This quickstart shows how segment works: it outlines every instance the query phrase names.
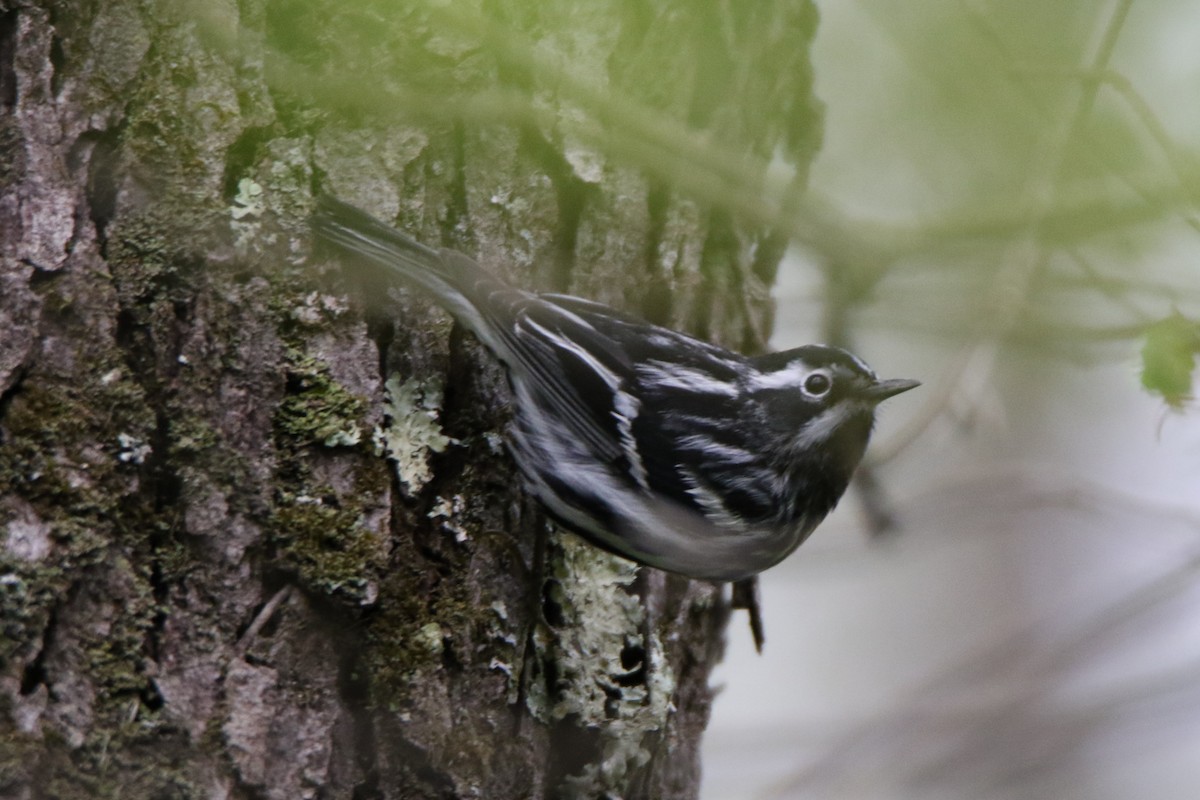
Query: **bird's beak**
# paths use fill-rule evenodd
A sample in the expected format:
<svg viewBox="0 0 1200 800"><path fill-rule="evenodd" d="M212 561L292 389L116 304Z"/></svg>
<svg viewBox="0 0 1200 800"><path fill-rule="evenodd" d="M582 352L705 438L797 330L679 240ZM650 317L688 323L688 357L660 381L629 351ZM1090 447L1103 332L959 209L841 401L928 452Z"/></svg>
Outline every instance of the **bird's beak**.
<svg viewBox="0 0 1200 800"><path fill-rule="evenodd" d="M876 403L917 387L921 385L919 381L906 379L893 379L878 381L866 388L864 393L868 399Z"/></svg>

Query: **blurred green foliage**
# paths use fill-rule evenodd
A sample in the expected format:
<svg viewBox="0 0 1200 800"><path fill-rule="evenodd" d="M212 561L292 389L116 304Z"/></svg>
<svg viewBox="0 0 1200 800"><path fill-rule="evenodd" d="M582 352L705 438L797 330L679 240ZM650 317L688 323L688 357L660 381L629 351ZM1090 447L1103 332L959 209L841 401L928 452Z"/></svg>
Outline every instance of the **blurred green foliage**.
<svg viewBox="0 0 1200 800"><path fill-rule="evenodd" d="M1172 407L1179 408L1190 396L1196 355L1200 352L1200 326L1176 313L1148 327L1142 350L1142 384L1149 391L1160 396Z"/></svg>
<svg viewBox="0 0 1200 800"><path fill-rule="evenodd" d="M196 8L200 29L212 45L254 56L260 43L255 27L267 31L265 69L277 96L273 98L294 133L329 119L344 124L462 124L478 130L499 127L548 131L557 142L580 143L706 203L729 209L748 224L789 227L784 202L803 184L810 156L820 147L822 108L812 101L809 44L819 24L810 0L723 5L664 0L601 4L515 0L460 2L358 0L331 8L301 0L275 0L265 5L262 19L235 19L214 8Z"/></svg>
<svg viewBox="0 0 1200 800"><path fill-rule="evenodd" d="M824 4L820 22L809 3L786 1L726 5L632 0L620 7L619 27L597 7L563 2L351 2L330 11L299 0L276 0L265 5L269 79L281 96L342 120L435 122L484 130L496 126L542 131L569 152L575 142L744 224L776 231L809 253L825 312L822 339L849 344L864 317L891 328L932 334L968 349L1012 344L1074 358L1133 353L1144 341L1145 387L1178 408L1186 398L1182 338L1164 339L1164 319L1200 320L1200 280L1176 255L1196 247L1200 230L1200 115L1171 63L1200 67L1175 29L1200 20L1184 0L1147 4L1087 0ZM817 93L829 105L828 125L804 88L813 80L806 43L816 34ZM212 39L233 47L246 31L206 16ZM292 123L311 125L311 111L297 111ZM806 165L821 147L810 181Z"/></svg>
<svg viewBox="0 0 1200 800"><path fill-rule="evenodd" d="M963 350L942 375L948 387L968 382L964 370L977 370L979 352L1015 347L1026 353L1089 362L1102 358L1132 361L1143 344L1144 387L1176 408L1184 408L1192 387L1190 336L1200 315L1200 208L1200 110L1191 99L1200 76L1200 59L1187 34L1200 24L1194 5L1174 0L1155 4L1069 0L1062 2L934 2L920 5L863 1L825 5L815 56L818 94L828 103L826 143L814 166L808 209L817 211L801 237L821 275L817 292L837 288L847 329L871 326L928 337Z"/></svg>

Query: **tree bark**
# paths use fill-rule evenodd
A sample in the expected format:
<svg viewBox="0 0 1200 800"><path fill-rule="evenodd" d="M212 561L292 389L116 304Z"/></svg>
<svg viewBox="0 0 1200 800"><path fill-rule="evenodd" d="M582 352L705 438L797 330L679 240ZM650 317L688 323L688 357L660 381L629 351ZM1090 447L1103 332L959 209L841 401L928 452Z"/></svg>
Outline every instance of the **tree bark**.
<svg viewBox="0 0 1200 800"><path fill-rule="evenodd" d="M523 285L584 295L735 346L759 348L769 327L769 289L785 240L748 222L676 165L658 169L653 130L665 121L759 164L779 155L803 175L820 135L807 52L817 20L808 1L698 6L683 0L538 5L492 1L452 12L438 4L247 1L214 5L200 16L169 0L0 4L0 773L0 797L242 798L695 797L699 779L698 743L710 710L709 670L720 657L728 600L720 587L638 567L550 529L520 490L502 442L508 392L497 364L424 297L402 291L376 296L311 248L305 222L317 186L389 219L427 241L461 248Z"/></svg>

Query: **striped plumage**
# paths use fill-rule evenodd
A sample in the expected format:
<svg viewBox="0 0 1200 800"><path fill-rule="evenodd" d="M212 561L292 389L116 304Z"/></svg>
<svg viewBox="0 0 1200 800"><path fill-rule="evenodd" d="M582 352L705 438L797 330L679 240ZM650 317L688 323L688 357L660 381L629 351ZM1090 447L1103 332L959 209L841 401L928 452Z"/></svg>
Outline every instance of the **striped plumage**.
<svg viewBox="0 0 1200 800"><path fill-rule="evenodd" d="M528 489L557 521L603 547L645 564L697 578L734 581L778 563L798 546L838 502L866 448L877 402L918 385L913 381L880 381L862 361L841 349L816 344L752 359L581 298L517 290L457 251L429 248L349 205L324 197L313 220L314 231L322 238L426 290L486 345L505 366L513 393L514 420L508 443Z"/></svg>

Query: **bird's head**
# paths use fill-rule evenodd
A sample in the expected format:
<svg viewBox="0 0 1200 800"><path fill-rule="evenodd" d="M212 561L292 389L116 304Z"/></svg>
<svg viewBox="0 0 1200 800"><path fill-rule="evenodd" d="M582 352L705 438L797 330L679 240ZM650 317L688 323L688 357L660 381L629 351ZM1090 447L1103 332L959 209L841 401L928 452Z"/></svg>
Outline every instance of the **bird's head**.
<svg viewBox="0 0 1200 800"><path fill-rule="evenodd" d="M873 425L875 408L881 401L921 385L917 381L904 379L880 380L866 364L845 350L827 345L809 345L759 357L752 361L756 372L750 376L747 390L764 407L766 420L786 444L784 458L823 461L845 471L847 479L862 457Z"/></svg>

